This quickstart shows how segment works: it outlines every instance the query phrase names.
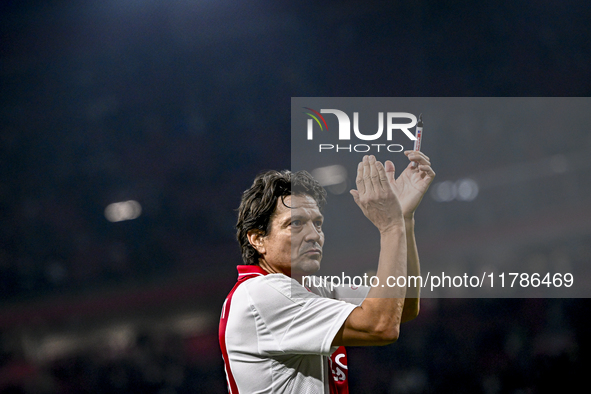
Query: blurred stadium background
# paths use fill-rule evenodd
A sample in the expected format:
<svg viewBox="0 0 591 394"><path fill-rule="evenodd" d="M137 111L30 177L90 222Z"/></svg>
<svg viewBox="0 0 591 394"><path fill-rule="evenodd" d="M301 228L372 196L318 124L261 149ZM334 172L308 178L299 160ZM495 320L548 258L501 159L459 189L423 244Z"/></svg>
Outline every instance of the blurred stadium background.
<svg viewBox="0 0 591 394"><path fill-rule="evenodd" d="M6 1L0 2L0 393L225 393L226 389L217 338L217 322L222 302L235 280L235 266L241 261L233 230L239 197L258 171L290 167L290 96L587 96L591 93L589 24L591 6L585 1L520 1L507 4L471 1L443 2L265 1L244 2L200 0ZM439 182L453 181L477 172L499 182L469 201L461 201L445 188L426 197L422 207L430 222L417 233L418 242L429 257L457 255L488 263L526 261L533 267L566 267L591 261L589 192L591 134L585 129L522 135L495 127L494 120L486 133L474 135L461 128L430 146L429 155L435 164ZM400 343L382 348L354 348L349 351L352 393L535 393L579 388L589 363L589 301L580 299L425 299L420 317L403 327ZM543 176L534 169L549 165Z"/></svg>

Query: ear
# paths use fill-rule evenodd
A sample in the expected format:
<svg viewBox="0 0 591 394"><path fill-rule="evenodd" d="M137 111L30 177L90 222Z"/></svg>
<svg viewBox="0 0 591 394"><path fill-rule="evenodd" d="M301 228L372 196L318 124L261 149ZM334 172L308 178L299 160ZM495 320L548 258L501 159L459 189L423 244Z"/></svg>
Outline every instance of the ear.
<svg viewBox="0 0 591 394"><path fill-rule="evenodd" d="M263 235L263 231L259 229L252 229L247 232L247 237L249 241L249 242L255 249L258 253L262 255L266 252L264 244L264 240L265 236Z"/></svg>

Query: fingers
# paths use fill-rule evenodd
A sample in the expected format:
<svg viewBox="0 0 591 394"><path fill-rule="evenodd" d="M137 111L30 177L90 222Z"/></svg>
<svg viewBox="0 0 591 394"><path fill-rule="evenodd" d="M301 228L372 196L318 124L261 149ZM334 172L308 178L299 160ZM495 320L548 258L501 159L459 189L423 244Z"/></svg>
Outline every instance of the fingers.
<svg viewBox="0 0 591 394"><path fill-rule="evenodd" d="M371 167L369 161L369 157L366 155L359 164L357 173L356 182L357 187L358 195L363 195L370 192L374 189L371 178Z"/></svg>
<svg viewBox="0 0 591 394"><path fill-rule="evenodd" d="M419 165L418 168L419 175L421 179L422 182L428 187L433 181L436 175L432 168L428 165Z"/></svg>
<svg viewBox="0 0 591 394"><path fill-rule="evenodd" d="M362 161L363 165L363 180L365 188L365 193L369 193L374 190L374 188L372 184L371 175L372 177L371 170L372 172L371 167L369 162L369 158L366 154L366 156L364 156Z"/></svg>
<svg viewBox="0 0 591 394"><path fill-rule="evenodd" d="M358 166L357 175L356 179L357 191L355 191L358 197L367 193L387 190L390 186L388 185L389 177L382 163L376 160L375 156L371 155L369 156L365 155ZM356 195L352 191L352 194L355 199ZM389 164L393 167L392 163Z"/></svg>
<svg viewBox="0 0 591 394"><path fill-rule="evenodd" d="M379 182L379 186L382 191L386 191L390 189L390 187L387 174L385 169L382 163L378 161L375 162L375 167L377 171L378 175L378 177L377 181Z"/></svg>
<svg viewBox="0 0 591 394"><path fill-rule="evenodd" d="M413 162L411 165L412 168L416 168L417 165L431 165L430 159L423 152L411 150L412 151L405 151L404 153L409 159L409 160Z"/></svg>
<svg viewBox="0 0 591 394"><path fill-rule="evenodd" d="M436 174L435 173L431 167L430 165L419 165L418 169L422 173L420 174L422 179L426 178L430 178L432 181Z"/></svg>
<svg viewBox="0 0 591 394"><path fill-rule="evenodd" d="M427 179L430 183L434 178L436 174L431 167L431 163L429 157L422 152L418 151L405 151L404 154L408 157L411 162L408 167L418 171L421 179Z"/></svg>
<svg viewBox="0 0 591 394"><path fill-rule="evenodd" d="M357 189L357 196L359 196L359 193L364 194L366 191L365 183L363 177L364 168L364 164L362 160L358 165L356 181Z"/></svg>
<svg viewBox="0 0 591 394"><path fill-rule="evenodd" d="M370 173L370 177L369 177L371 184L372 189L377 192L377 191L381 190L382 187L380 181L380 175L377 168L377 163L379 162L376 162L375 156L371 155L368 157L368 161Z"/></svg>
<svg viewBox="0 0 591 394"><path fill-rule="evenodd" d="M371 155L363 158L369 170L369 179L364 175L366 182L366 190L368 191L372 190L376 192L381 192L389 190L390 186L388 182L388 178L384 167L382 163L376 160L375 156Z"/></svg>

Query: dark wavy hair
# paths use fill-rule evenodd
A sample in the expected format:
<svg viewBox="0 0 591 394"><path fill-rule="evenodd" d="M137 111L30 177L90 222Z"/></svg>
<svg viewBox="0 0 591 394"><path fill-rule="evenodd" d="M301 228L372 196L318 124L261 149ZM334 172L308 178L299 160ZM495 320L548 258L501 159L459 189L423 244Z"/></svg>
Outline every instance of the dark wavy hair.
<svg viewBox="0 0 591 394"><path fill-rule="evenodd" d="M278 171L272 170L258 174L251 187L244 192L238 210L238 220L236 226L237 232L236 236L240 246L244 263L248 265L258 265L259 254L249 241L247 235L250 230L257 229L262 231L266 236L270 230L271 217L275 211L279 197L283 203L284 196L295 195L308 195L315 200L320 210L324 207L326 200L326 191L307 171L292 172L288 170Z"/></svg>

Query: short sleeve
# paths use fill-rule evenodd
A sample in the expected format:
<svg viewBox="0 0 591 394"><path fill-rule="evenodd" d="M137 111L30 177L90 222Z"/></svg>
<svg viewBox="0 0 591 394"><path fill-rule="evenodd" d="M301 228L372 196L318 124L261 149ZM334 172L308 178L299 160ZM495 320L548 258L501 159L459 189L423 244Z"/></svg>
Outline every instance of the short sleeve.
<svg viewBox="0 0 591 394"><path fill-rule="evenodd" d="M351 303L359 306L365 299L370 289L370 286L357 286L359 287L351 286L342 286L338 287L335 287L334 291L336 299Z"/></svg>
<svg viewBox="0 0 591 394"><path fill-rule="evenodd" d="M326 356L331 354L331 345L334 337L356 305L342 301L322 297L309 291L294 280L284 275L272 274L264 277L254 279L247 282L247 294L256 322L259 350L260 354L280 354L284 353L299 354L320 354Z"/></svg>
<svg viewBox="0 0 591 394"><path fill-rule="evenodd" d="M310 279L304 284L314 293L320 296L344 301L359 306L365 299L370 289L370 286L357 286L347 283L333 287L330 281L323 280L321 277L309 276Z"/></svg>

